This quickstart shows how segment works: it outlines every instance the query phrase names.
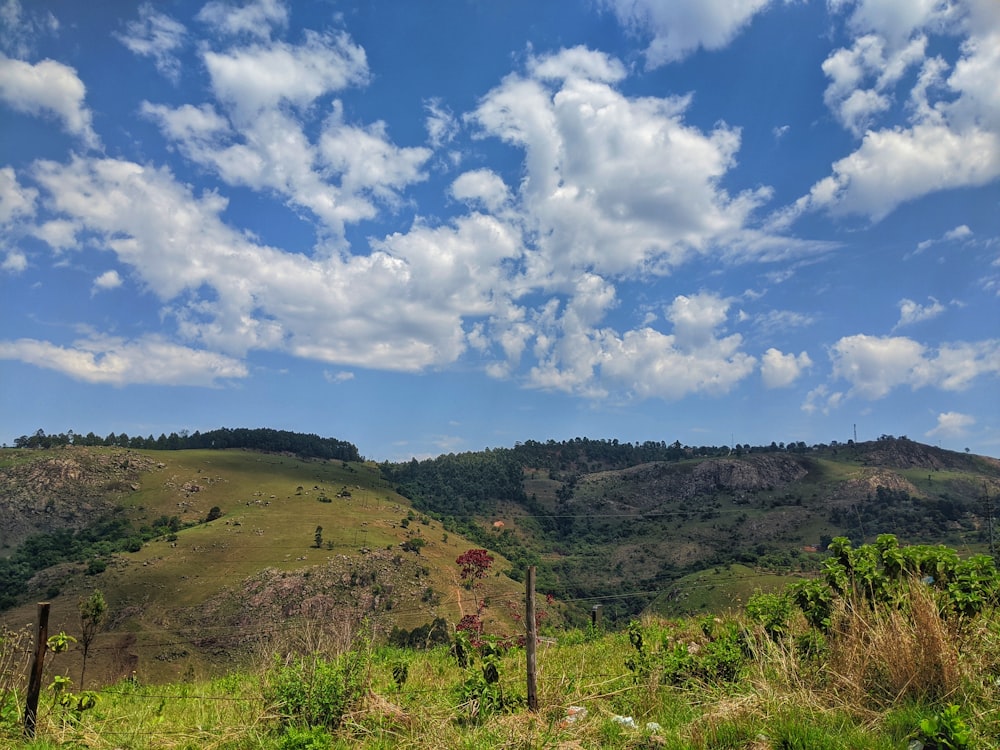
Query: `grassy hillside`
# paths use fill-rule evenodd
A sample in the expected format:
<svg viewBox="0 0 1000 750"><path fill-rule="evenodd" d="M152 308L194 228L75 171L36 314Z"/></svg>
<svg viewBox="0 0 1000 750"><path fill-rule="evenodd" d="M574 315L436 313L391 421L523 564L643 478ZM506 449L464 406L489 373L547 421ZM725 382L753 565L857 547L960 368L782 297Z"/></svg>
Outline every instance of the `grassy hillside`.
<svg viewBox="0 0 1000 750"><path fill-rule="evenodd" d="M538 590L561 601L558 613L581 625L596 601L608 623L621 625L641 613L679 614L723 611L746 601L749 594L818 569L830 538L844 534L858 544L889 532L908 542L948 543L966 554L989 549L988 499L1000 496L1000 461L945 451L904 439L887 438L857 445L706 448L580 440L526 445L397 465L309 459L239 450L139 450L120 447L62 447L0 451L0 536L9 562L24 566L26 550L40 563L20 606L2 615L8 624L31 621L35 600L52 599L54 629L76 630L78 599L100 588L112 606L111 619L95 653L94 679L114 679L137 669L151 680L214 673L295 631L299 622L323 622L322 633L299 633L300 638L348 638L361 622L370 622L383 636L394 627L411 630L441 618L452 625L475 611L478 598L460 584L455 557L472 546L493 549L497 562L483 585L489 627L504 632L512 625L508 605L524 595L519 581L527 564L538 566ZM47 565L53 541L71 551L62 563ZM40 530L50 533L41 543L29 535Z"/></svg>
<svg viewBox="0 0 1000 750"><path fill-rule="evenodd" d="M471 521L470 534L494 518L505 523L504 533L491 541L518 565L538 564L540 586L567 598L610 597L606 614L621 621L668 600L682 598L686 576L720 566L747 565L764 585L769 575L814 569L831 538L844 534L859 544L888 532L910 542L946 543L970 552L989 549L988 498L1000 496L1000 460L946 451L902 438L887 437L867 443L814 446L694 447L648 443L640 445L578 439L561 443L527 443L514 448L383 467L384 471L419 508ZM470 491L472 477L499 476L492 493ZM516 469L522 480L514 487L509 478ZM613 598L624 592L638 595L626 600Z"/></svg>
<svg viewBox="0 0 1000 750"><path fill-rule="evenodd" d="M177 516L179 530L153 539L134 552L116 553L104 572L90 576L87 561L64 563L38 573L31 583L31 600L52 599L51 631L78 631L77 601L95 589L102 589L112 611L107 631L98 636L93 669L87 666L95 681L115 679L136 669L148 680L161 680L217 671L300 619L324 620L334 630L348 622L352 631L366 617L384 632L395 626L411 629L440 617L454 623L474 608L472 594L460 585L455 558L475 544L457 534L444 532L440 523L418 514L380 479L376 468L368 464L311 460L242 451L128 451L100 448L61 448L50 451L5 451L0 459L9 466L28 462L60 472L46 486L53 504L69 505L78 473L66 465L119 465L126 460L147 469L111 489L101 502L59 515L57 522L81 527L105 514L125 519L137 530L165 516ZM501 575L487 581L494 599L523 595L523 586ZM33 602L2 614L8 624L34 620ZM500 606L487 611L496 628L510 621ZM498 556L494 569L501 572L507 564ZM316 547L316 528L321 527L321 545ZM417 551L402 549L408 541Z"/></svg>

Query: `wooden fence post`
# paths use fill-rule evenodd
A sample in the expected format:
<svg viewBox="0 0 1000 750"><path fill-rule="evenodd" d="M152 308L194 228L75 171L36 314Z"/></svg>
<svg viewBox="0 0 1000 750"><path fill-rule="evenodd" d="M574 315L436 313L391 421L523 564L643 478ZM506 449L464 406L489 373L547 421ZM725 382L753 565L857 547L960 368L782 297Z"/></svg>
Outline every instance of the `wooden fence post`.
<svg viewBox="0 0 1000 750"><path fill-rule="evenodd" d="M37 710L43 674L44 661L47 645L47 634L50 604L49 602L40 602L38 606L38 621L36 629L36 642L27 691L23 733L26 738L34 738L35 734L37 717Z"/></svg>
<svg viewBox="0 0 1000 750"><path fill-rule="evenodd" d="M527 626L526 651L527 671L527 697L528 709L533 712L538 711L538 704L536 680L536 656L537 634L535 610L535 578L536 570L535 566L529 566L527 570L526 585L526 609L525 618Z"/></svg>
<svg viewBox="0 0 1000 750"><path fill-rule="evenodd" d="M596 630L600 626L601 612L603 605L593 605L591 611L591 627Z"/></svg>

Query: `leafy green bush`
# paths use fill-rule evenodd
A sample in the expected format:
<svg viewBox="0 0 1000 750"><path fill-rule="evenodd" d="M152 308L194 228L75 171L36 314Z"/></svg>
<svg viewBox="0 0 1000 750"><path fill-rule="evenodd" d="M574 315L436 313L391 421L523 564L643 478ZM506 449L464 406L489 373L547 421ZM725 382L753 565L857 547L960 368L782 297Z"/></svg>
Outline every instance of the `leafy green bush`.
<svg viewBox="0 0 1000 750"><path fill-rule="evenodd" d="M702 622L701 633L697 636L675 630L668 624L663 626L651 625L643 627L639 622L631 622L627 632L634 651L624 662L638 683L652 678L660 684L680 686L695 680L710 682L731 682L737 679L748 658L745 633L736 622L707 624Z"/></svg>
<svg viewBox="0 0 1000 750"><path fill-rule="evenodd" d="M782 637L788 632L789 622L792 612L792 601L787 594L779 593L766 593L758 592L750 597L745 607L745 613L753 621L761 625L770 637L777 640Z"/></svg>
<svg viewBox="0 0 1000 750"><path fill-rule="evenodd" d="M266 679L265 697L282 720L284 726L324 727L331 730L339 727L345 714L362 696L366 688L366 676L362 654L352 650L331 661L318 654L296 658L284 663L277 663Z"/></svg>

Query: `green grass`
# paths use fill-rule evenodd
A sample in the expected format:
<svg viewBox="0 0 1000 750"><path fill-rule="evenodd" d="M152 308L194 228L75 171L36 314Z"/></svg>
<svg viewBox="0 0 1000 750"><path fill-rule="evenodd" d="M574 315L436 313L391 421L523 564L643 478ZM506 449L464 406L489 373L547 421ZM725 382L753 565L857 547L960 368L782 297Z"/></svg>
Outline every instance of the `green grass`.
<svg viewBox="0 0 1000 750"><path fill-rule="evenodd" d="M364 646L365 690L350 706L344 722L336 731L284 729L276 707L265 698L274 663L265 658L254 668L235 671L218 679L159 685L116 684L100 691L97 707L76 719L69 718L43 696L37 742L20 741L16 725L0 723L0 743L5 747L39 750L55 747L87 747L96 750L143 750L147 748L218 750L253 748L280 750L309 735L322 744L300 746L342 748L617 748L623 750L665 747L692 750L894 750L905 747L921 721L941 710L938 704L903 703L881 711L840 699L819 676L809 679L786 669L787 650L764 647L734 682L691 682L679 685L660 684L657 679L637 679L625 664L634 651L625 633L596 635L576 631L564 633L557 644L541 644L538 656L539 712L532 713L523 708L470 721L459 689L468 676L445 647L423 652ZM1000 738L1000 729L988 715L997 696L995 687L989 694L968 694L963 710L975 732L976 747L992 747ZM525 652L515 648L500 659L501 684L509 695L524 696ZM695 621L676 621L665 626L650 621L644 626L650 639L657 633L693 640L698 629ZM584 706L587 715L576 721L567 721L571 706ZM393 675L393 667L405 662L407 678L401 686Z"/></svg>

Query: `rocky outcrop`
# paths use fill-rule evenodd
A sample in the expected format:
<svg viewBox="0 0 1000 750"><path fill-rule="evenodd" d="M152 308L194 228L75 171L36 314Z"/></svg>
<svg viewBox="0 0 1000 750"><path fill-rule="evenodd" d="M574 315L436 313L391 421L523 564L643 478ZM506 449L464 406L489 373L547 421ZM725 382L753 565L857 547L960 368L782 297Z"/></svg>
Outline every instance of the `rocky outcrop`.
<svg viewBox="0 0 1000 750"><path fill-rule="evenodd" d="M801 480L809 474L808 461L801 457L782 454L768 454L734 458L708 459L697 463L655 462L620 471L603 472L584 476L581 480L575 495L578 500L592 497L623 498L624 504L640 512L668 501L683 501L720 492L737 494L776 490Z"/></svg>
<svg viewBox="0 0 1000 750"><path fill-rule="evenodd" d="M69 447L50 451L19 450L13 463L0 469L0 544L14 547L30 534L64 528L81 528L115 506L116 497L140 489L143 475L155 468L156 462L136 452L127 450L98 450Z"/></svg>

